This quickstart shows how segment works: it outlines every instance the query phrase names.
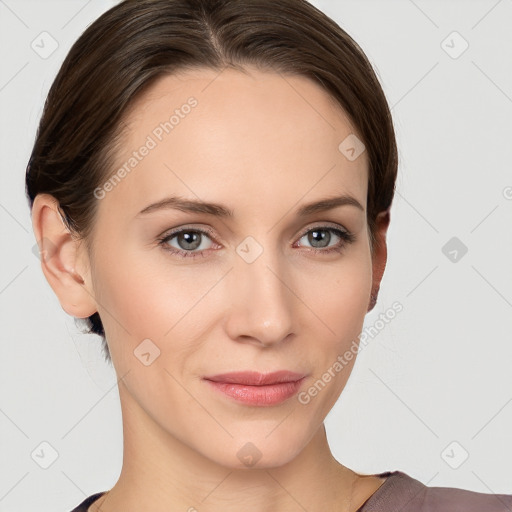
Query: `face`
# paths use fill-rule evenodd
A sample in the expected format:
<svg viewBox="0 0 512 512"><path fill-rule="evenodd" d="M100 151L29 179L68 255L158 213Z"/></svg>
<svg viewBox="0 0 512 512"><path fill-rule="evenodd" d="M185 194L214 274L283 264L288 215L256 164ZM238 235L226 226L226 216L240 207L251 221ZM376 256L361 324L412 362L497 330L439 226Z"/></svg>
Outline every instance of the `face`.
<svg viewBox="0 0 512 512"><path fill-rule="evenodd" d="M283 464L295 457L316 433L345 386L356 358L345 359L362 328L372 286L372 265L366 216L368 163L366 151L352 161L338 147L354 130L346 116L320 87L306 79L253 70L249 72L196 70L160 79L138 99L125 120L127 128L116 157L117 178L98 191L98 211L93 237L94 251L90 276L97 308L102 319L115 370L123 378L121 395L133 401L158 429L206 457L228 467L243 467L239 450L259 452L260 466ZM286 369L304 376L292 396L266 405L243 402L220 391L203 377L237 371L271 372ZM341 196L353 199L328 209L312 208L299 213L306 205ZM195 201L220 205L224 208L191 208ZM166 207L147 207L173 197ZM190 203L180 206L176 198Z"/></svg>

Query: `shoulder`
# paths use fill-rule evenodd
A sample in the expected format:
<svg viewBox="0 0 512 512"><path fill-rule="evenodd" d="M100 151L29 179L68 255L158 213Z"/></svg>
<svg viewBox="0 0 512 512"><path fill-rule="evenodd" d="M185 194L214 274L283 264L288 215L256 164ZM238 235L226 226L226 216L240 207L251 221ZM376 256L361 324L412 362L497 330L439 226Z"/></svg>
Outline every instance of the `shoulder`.
<svg viewBox="0 0 512 512"><path fill-rule="evenodd" d="M512 494L491 494L450 487L444 487L428 486L401 471L393 471L379 474L387 479L357 512L381 512L393 510L424 512L512 512Z"/></svg>
<svg viewBox="0 0 512 512"><path fill-rule="evenodd" d="M107 491L102 491L104 492L99 492L91 495L85 499L75 508L70 512L87 512L92 503L102 496Z"/></svg>

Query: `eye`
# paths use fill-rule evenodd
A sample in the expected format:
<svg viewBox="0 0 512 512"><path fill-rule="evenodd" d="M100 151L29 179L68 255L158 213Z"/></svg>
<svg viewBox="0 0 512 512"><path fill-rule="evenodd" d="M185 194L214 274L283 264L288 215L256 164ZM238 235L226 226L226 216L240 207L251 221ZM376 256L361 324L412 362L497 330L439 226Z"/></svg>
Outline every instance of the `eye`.
<svg viewBox="0 0 512 512"><path fill-rule="evenodd" d="M167 251L180 257L191 257L206 256L206 251L212 247L205 240L212 241L213 235L211 230L184 227L167 233L158 239L159 244ZM311 245L308 251L325 254L333 252L341 252L347 244L353 243L356 239L355 235L347 231L337 227L327 226L319 226L304 232L298 240L306 239ZM333 238L336 243L333 245L329 245ZM172 240L177 245L171 245ZM292 246L297 247L296 243Z"/></svg>
<svg viewBox="0 0 512 512"><path fill-rule="evenodd" d="M311 246L312 251L316 253L322 253L341 252L347 244L353 243L355 240L355 235L347 231L338 228L327 226L318 226L305 232L301 237L299 241L305 239ZM337 238L338 241L335 245L329 246L329 244L334 238L335 243Z"/></svg>
<svg viewBox="0 0 512 512"><path fill-rule="evenodd" d="M163 237L159 238L159 244L163 246L165 250L183 257L196 257L200 255L204 256L204 251L208 249L203 243L206 238L210 238L210 231L200 229L184 228L165 234ZM178 247L174 247L168 243L176 238L175 242Z"/></svg>

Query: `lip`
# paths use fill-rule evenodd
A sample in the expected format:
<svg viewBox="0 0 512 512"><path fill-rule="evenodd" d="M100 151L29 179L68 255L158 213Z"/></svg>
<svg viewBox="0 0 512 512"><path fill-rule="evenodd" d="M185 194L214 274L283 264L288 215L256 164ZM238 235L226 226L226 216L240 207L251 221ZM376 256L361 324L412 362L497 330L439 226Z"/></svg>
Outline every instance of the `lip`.
<svg viewBox="0 0 512 512"><path fill-rule="evenodd" d="M306 375L288 371L281 371L264 374L257 372L236 372L208 377L204 378L213 388L240 403L256 406L270 406L279 404L297 394L306 376Z"/></svg>
<svg viewBox="0 0 512 512"><path fill-rule="evenodd" d="M283 383L288 382L295 382L306 376L303 374L286 370L281 370L269 373L262 373L255 371L231 372L212 376L204 377L204 379L215 382L219 382L237 384L243 384L253 386L259 386Z"/></svg>

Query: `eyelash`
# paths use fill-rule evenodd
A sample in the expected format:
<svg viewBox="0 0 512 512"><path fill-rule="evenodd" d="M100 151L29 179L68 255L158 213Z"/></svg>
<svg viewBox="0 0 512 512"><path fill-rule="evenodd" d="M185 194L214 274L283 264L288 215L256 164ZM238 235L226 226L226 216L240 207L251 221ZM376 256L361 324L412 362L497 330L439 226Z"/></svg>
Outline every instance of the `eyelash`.
<svg viewBox="0 0 512 512"><path fill-rule="evenodd" d="M160 246L166 251L184 258L189 257L195 258L200 256L204 257L204 253L206 250L196 252L180 250L175 248L171 248L167 243L177 235L186 232L200 233L213 239L213 232L207 229L191 228L187 228L185 227L166 233L157 239ZM312 231L329 231L341 238L341 242L334 246L327 249L322 249L308 248L309 251L316 253L329 254L333 252L341 253L344 249L346 245L353 243L356 239L356 237L353 233L330 226L316 226L305 231L299 236L299 240Z"/></svg>

